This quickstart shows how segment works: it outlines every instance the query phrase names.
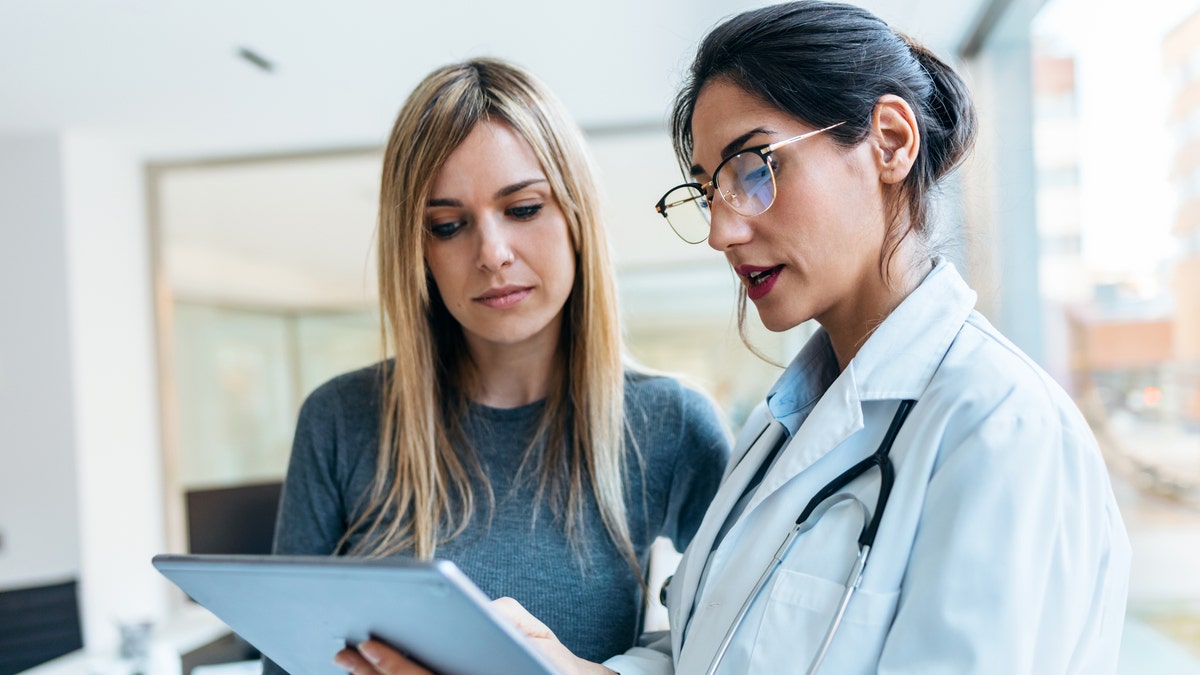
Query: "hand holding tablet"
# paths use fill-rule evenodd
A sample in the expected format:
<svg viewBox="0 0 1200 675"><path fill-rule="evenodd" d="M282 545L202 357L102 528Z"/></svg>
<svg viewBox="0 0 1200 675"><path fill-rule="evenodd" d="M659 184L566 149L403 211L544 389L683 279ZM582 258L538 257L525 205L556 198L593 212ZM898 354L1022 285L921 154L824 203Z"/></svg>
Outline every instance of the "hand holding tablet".
<svg viewBox="0 0 1200 675"><path fill-rule="evenodd" d="M518 602L511 598L499 598L491 603L492 609L509 620L534 643L535 647L554 664L558 672L564 675L619 675L600 664L590 662L576 656L565 647L548 627L530 613ZM386 645L372 640L361 644L355 649L348 648L337 654L336 663L354 675L431 675L429 671L414 663Z"/></svg>

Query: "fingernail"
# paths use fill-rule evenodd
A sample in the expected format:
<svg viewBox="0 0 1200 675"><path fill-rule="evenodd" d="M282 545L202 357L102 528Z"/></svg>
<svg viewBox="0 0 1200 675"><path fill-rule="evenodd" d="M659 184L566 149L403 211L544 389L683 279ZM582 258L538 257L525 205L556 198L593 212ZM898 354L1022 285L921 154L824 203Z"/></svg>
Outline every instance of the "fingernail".
<svg viewBox="0 0 1200 675"><path fill-rule="evenodd" d="M370 642L364 642L358 646L358 650L367 660L373 664L377 664L382 660L382 655L379 651L378 646Z"/></svg>
<svg viewBox="0 0 1200 675"><path fill-rule="evenodd" d="M348 671L352 668L352 660L347 656L340 653L335 656L333 661L335 665Z"/></svg>

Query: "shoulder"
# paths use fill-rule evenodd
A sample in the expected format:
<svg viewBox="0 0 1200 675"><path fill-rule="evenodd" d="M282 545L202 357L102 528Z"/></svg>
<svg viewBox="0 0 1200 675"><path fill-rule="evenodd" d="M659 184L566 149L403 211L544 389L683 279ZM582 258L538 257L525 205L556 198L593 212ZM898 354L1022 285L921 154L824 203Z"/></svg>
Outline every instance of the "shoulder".
<svg viewBox="0 0 1200 675"><path fill-rule="evenodd" d="M996 439L998 450L1014 456L1023 456L1022 448L1045 448L1047 444L1083 449L1090 453L1095 450L1095 440L1088 425L1075 403L1061 386L1016 346L1004 337L980 314L972 312L951 345L931 382L924 398L942 410L947 422L945 445L951 446L971 436ZM1018 439L1037 441L1033 443L1019 443Z"/></svg>
<svg viewBox="0 0 1200 675"><path fill-rule="evenodd" d="M957 522L987 522L983 530L1003 538L1016 531L1029 540L1033 529L1058 538L1044 547L1094 551L1084 555L1102 555L1098 550L1111 545L1119 553L1125 536L1104 460L1090 426L1070 396L1054 379L978 314L974 313L965 321L908 422L913 457L928 475L923 518L940 526L921 526L934 533L942 526L952 533ZM1043 518L1036 522L1019 520L1028 517Z"/></svg>
<svg viewBox="0 0 1200 675"><path fill-rule="evenodd" d="M383 361L363 368L338 375L320 385L307 396L301 409L300 416L301 420L319 417L340 416L346 413L356 415L368 411L375 415L380 407L386 379L391 371L391 361Z"/></svg>
<svg viewBox="0 0 1200 675"><path fill-rule="evenodd" d="M1073 423L1079 416L1078 410L1060 385L1022 351L1001 334L980 314L972 312L948 350L933 382L947 389L957 398L986 405L995 405L997 413L1020 414L1043 418L1069 418Z"/></svg>
<svg viewBox="0 0 1200 675"><path fill-rule="evenodd" d="M627 369L625 373L625 393L627 414L647 415L664 423L669 420L696 421L711 421L721 425L721 416L712 398L699 387L685 382L679 378L670 375Z"/></svg>
<svg viewBox="0 0 1200 675"><path fill-rule="evenodd" d="M625 413L630 434L637 445L647 456L673 456L681 452L693 457L704 456L723 467L730 451L729 434L721 413L712 398L700 388L686 383L678 378L667 375L628 370L625 375L626 389Z"/></svg>
<svg viewBox="0 0 1200 675"><path fill-rule="evenodd" d="M309 394L300 410L293 446L293 463L315 462L324 466L326 474L340 485L346 486L347 494L353 493L371 474L377 454L384 379L390 371L390 362L381 362L364 368L339 375L322 384Z"/></svg>

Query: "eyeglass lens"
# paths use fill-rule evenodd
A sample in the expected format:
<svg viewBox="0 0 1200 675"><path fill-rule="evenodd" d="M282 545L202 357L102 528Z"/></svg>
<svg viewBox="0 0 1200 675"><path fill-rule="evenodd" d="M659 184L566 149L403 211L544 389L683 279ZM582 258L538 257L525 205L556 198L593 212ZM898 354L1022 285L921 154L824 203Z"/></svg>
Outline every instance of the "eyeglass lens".
<svg viewBox="0 0 1200 675"><path fill-rule="evenodd" d="M771 204L775 196L775 186L771 169L767 164L768 159L753 151L745 151L729 157L719 169L716 181L723 198L737 213L747 216L762 214Z"/></svg>
<svg viewBox="0 0 1200 675"><path fill-rule="evenodd" d="M731 156L719 167L715 182L723 199L735 212L747 216L759 215L769 208L775 197L774 176L767 159L756 151L744 151ZM709 233L710 214L708 198L696 186L678 186L664 197L664 212L671 227L687 243L699 243L705 240Z"/></svg>
<svg viewBox="0 0 1200 675"><path fill-rule="evenodd" d="M707 197L701 190L694 186L682 185L670 191L664 198L664 210L668 223L678 236L686 242L696 244L704 241L709 234L710 212Z"/></svg>

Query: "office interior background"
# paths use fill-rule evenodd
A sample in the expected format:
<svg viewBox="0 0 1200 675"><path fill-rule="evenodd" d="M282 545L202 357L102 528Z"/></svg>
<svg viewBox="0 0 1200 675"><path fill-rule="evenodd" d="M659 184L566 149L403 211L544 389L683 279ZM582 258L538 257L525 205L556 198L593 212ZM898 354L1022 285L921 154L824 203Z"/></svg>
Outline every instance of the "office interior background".
<svg viewBox="0 0 1200 675"><path fill-rule="evenodd" d="M124 626L150 622L159 638L188 634L195 609L149 566L152 554L193 550L204 514L189 511L189 497L277 483L285 472L296 413L306 394L329 377L382 358L374 286L373 237L382 147L400 103L420 78L435 66L477 55L499 56L527 66L550 84L585 130L600 170L630 352L648 366L686 375L714 395L734 428L781 371L742 346L734 322L736 282L717 252L678 241L651 205L680 176L666 133L666 111L700 35L722 18L762 3L733 0L579 3L530 0L420 4L359 0L342 3L0 0L0 484L0 643L25 620L3 622L5 595L53 586L73 589L83 653L114 654ZM1073 394L1100 439L1134 546L1133 575L1120 672L1200 673L1200 387L1200 11L1188 0L1148 0L1134 6L1114 0L864 0L859 2L955 63L967 76L979 106L981 129L977 151L941 197L937 216L952 235L945 249L980 295L979 309ZM750 339L776 362L787 362L811 328L776 335L759 328L750 309Z"/></svg>

